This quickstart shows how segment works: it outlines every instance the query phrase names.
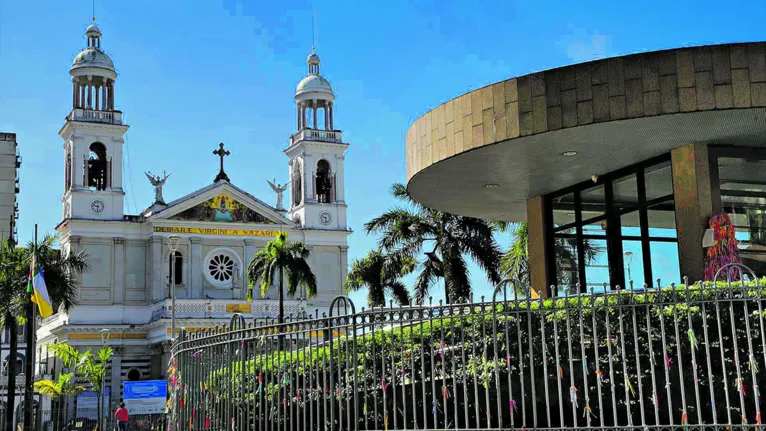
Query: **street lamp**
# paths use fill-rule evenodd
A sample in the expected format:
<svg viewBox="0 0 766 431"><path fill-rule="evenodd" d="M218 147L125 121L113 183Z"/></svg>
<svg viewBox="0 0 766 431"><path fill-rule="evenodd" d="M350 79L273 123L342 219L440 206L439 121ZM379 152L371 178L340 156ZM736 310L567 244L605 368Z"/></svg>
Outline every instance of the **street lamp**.
<svg viewBox="0 0 766 431"><path fill-rule="evenodd" d="M103 419L104 414L103 413L104 404L105 384L105 376L106 372L105 370L101 377L101 394L97 394L101 399L101 409L98 413L99 416L98 421L99 425ZM100 335L103 347L105 348L110 335L110 329L105 328L100 331ZM100 425L99 429L101 429Z"/></svg>
<svg viewBox="0 0 766 431"><path fill-rule="evenodd" d="M175 273L175 265L176 263L175 254L178 248L178 244L181 238L178 236L170 236L166 238L166 243L170 253L170 273L169 278L170 282L171 302L171 341L176 337L176 327L175 323L176 317L176 285L174 277Z"/></svg>
<svg viewBox="0 0 766 431"><path fill-rule="evenodd" d="M632 262L633 252L629 251L625 251L624 253L625 259L627 262L627 268L628 278L627 282L631 282L632 280L630 267Z"/></svg>

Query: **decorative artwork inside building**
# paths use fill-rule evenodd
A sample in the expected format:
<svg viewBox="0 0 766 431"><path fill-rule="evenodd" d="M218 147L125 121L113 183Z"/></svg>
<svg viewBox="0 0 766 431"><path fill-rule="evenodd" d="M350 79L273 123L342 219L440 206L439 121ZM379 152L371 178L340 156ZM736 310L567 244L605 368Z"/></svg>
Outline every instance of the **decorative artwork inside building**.
<svg viewBox="0 0 766 431"><path fill-rule="evenodd" d="M177 220L200 221L209 221L243 223L273 224L273 222L256 212L225 194L220 194L202 203L171 217L171 219Z"/></svg>

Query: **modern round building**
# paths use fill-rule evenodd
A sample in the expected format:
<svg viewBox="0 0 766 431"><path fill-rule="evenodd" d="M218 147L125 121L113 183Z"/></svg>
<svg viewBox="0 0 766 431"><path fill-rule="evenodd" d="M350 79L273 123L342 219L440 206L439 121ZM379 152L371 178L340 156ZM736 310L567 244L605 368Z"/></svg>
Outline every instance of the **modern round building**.
<svg viewBox="0 0 766 431"><path fill-rule="evenodd" d="M743 43L675 49L599 60L513 78L467 93L435 108L415 121L406 135L407 188L414 199L432 208L461 215L528 223L530 276L533 289L543 296L555 294L545 287L580 284L583 290L647 284L678 282L683 274L692 280L703 279L705 252L703 238L712 214L729 213L736 230L743 262L762 276L766 271L766 59L764 43Z"/></svg>

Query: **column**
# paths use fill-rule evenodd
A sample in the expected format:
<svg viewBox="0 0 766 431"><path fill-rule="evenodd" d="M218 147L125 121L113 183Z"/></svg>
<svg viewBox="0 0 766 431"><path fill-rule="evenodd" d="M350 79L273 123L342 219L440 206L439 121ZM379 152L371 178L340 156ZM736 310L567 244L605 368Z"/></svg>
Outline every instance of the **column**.
<svg viewBox="0 0 766 431"><path fill-rule="evenodd" d="M125 249L125 238L119 237L113 238L114 248L114 260L113 283L113 291L112 300L113 304L120 304L124 302Z"/></svg>
<svg viewBox="0 0 766 431"><path fill-rule="evenodd" d="M306 128L306 107L304 103L302 103L301 113L302 119L302 128Z"/></svg>
<svg viewBox="0 0 766 431"><path fill-rule="evenodd" d="M80 236L73 236L75 235L69 237L69 254L76 254L82 251L81 238ZM82 287L82 280L83 276L81 271L77 277L78 284ZM79 301L81 298L81 289L78 289L78 293L77 297Z"/></svg>
<svg viewBox="0 0 766 431"><path fill-rule="evenodd" d="M204 267L203 269L202 254L202 237L193 237L189 239L191 243L190 259L188 259L190 267L188 272L191 283L191 298L204 298L203 275Z"/></svg>
<svg viewBox="0 0 766 431"><path fill-rule="evenodd" d="M343 286L345 281L347 277L348 267L348 252L349 246L340 246L339 264L340 266L341 272L340 276L341 278L340 282L339 295L347 295Z"/></svg>
<svg viewBox="0 0 766 431"><path fill-rule="evenodd" d="M95 97L94 104L94 109L99 111L100 107L100 87L94 84L94 99Z"/></svg>
<svg viewBox="0 0 766 431"><path fill-rule="evenodd" d="M114 93L115 93L114 82L112 79L110 82L110 109L113 110L114 110L115 103L114 105L115 98Z"/></svg>
<svg viewBox="0 0 766 431"><path fill-rule="evenodd" d="M323 125L324 130L328 130L329 125L328 106L329 105L325 104L323 109L324 119L324 127Z"/></svg>
<svg viewBox="0 0 766 431"><path fill-rule="evenodd" d="M295 130L300 130L301 128L301 106L300 101L297 105L297 129Z"/></svg>
<svg viewBox="0 0 766 431"><path fill-rule="evenodd" d="M87 109L92 109L92 94L93 90L92 77L91 75L88 75L87 96Z"/></svg>
<svg viewBox="0 0 766 431"><path fill-rule="evenodd" d="M334 127L334 123L333 106L333 102L330 102L329 106L330 128L331 130L335 130Z"/></svg>
<svg viewBox="0 0 766 431"><path fill-rule="evenodd" d="M313 111L313 122L312 126L314 129L318 129L317 124L317 101L315 100L313 100L313 105L312 103Z"/></svg>
<svg viewBox="0 0 766 431"><path fill-rule="evenodd" d="M680 272L679 276L688 276L691 281L704 280L705 257L706 251L702 246L702 239L710 218L713 212L710 173L707 144L698 143L684 146L671 151L671 156L676 225L677 230Z"/></svg>
<svg viewBox="0 0 766 431"><path fill-rule="evenodd" d="M249 284L249 281L247 277L247 267L257 251L256 240L252 239L244 239L245 246L244 253L244 258L242 272L242 279L246 288ZM257 291L256 293L257 286L254 286L253 296L257 298ZM243 293L242 298L247 297Z"/></svg>
<svg viewBox="0 0 766 431"><path fill-rule="evenodd" d="M335 176L336 178L334 186L335 188L335 201L342 203L344 202L344 194L345 196L344 188L345 184L344 179L344 175L343 162L346 156L342 155L335 155ZM338 223L342 222L339 218Z"/></svg>
<svg viewBox="0 0 766 431"><path fill-rule="evenodd" d="M105 94L104 92L105 100L105 110L109 111L110 109L111 111L110 100L110 95L109 80L105 78Z"/></svg>
<svg viewBox="0 0 766 431"><path fill-rule="evenodd" d="M121 372L122 368L121 364L122 356L124 348L121 346L113 346L113 356L111 360L111 376L110 391L111 405L105 406L105 410L110 412L114 410L114 404L120 400L120 396L122 383Z"/></svg>
<svg viewBox="0 0 766 431"><path fill-rule="evenodd" d="M102 96L101 99L101 110L107 111L107 93L106 80L105 78L102 82L101 91Z"/></svg>
<svg viewBox="0 0 766 431"><path fill-rule="evenodd" d="M76 79L73 79L72 84L73 82L73 97L72 104L73 108L77 106L77 86Z"/></svg>
<svg viewBox="0 0 766 431"><path fill-rule="evenodd" d="M528 235L528 259L531 289L532 296L536 298L549 296L548 288L552 281L548 279L550 260L546 249L547 243L546 234L547 230L545 225L546 221L544 200L541 196L527 200L526 204Z"/></svg>
<svg viewBox="0 0 766 431"><path fill-rule="evenodd" d="M163 238L159 236L152 236L149 241L150 249L149 255L151 260L147 266L151 269L146 273L151 276L148 286L151 286L151 298L152 302L162 301L165 297L165 292L167 284L163 279L161 270L163 261L163 257L162 255L163 249L162 242Z"/></svg>
<svg viewBox="0 0 766 431"><path fill-rule="evenodd" d="M81 84L79 84L80 96L78 106L78 108L84 108L85 106L85 98L86 93L85 86Z"/></svg>

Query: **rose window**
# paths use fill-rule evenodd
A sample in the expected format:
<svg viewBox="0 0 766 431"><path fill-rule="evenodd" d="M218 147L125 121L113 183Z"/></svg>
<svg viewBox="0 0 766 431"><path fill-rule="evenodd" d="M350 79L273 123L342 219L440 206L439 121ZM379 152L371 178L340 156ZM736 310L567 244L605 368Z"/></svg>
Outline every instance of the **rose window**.
<svg viewBox="0 0 766 431"><path fill-rule="evenodd" d="M231 250L227 248L218 248L211 251L207 256L205 260L204 273L205 279L214 286L220 288L230 288L237 283L237 279L242 275L238 273L241 266L241 262L236 254Z"/></svg>
<svg viewBox="0 0 766 431"><path fill-rule="evenodd" d="M212 278L220 282L224 282L230 280L233 274L234 260L229 256L225 254L218 254L211 258L208 266L208 270Z"/></svg>

